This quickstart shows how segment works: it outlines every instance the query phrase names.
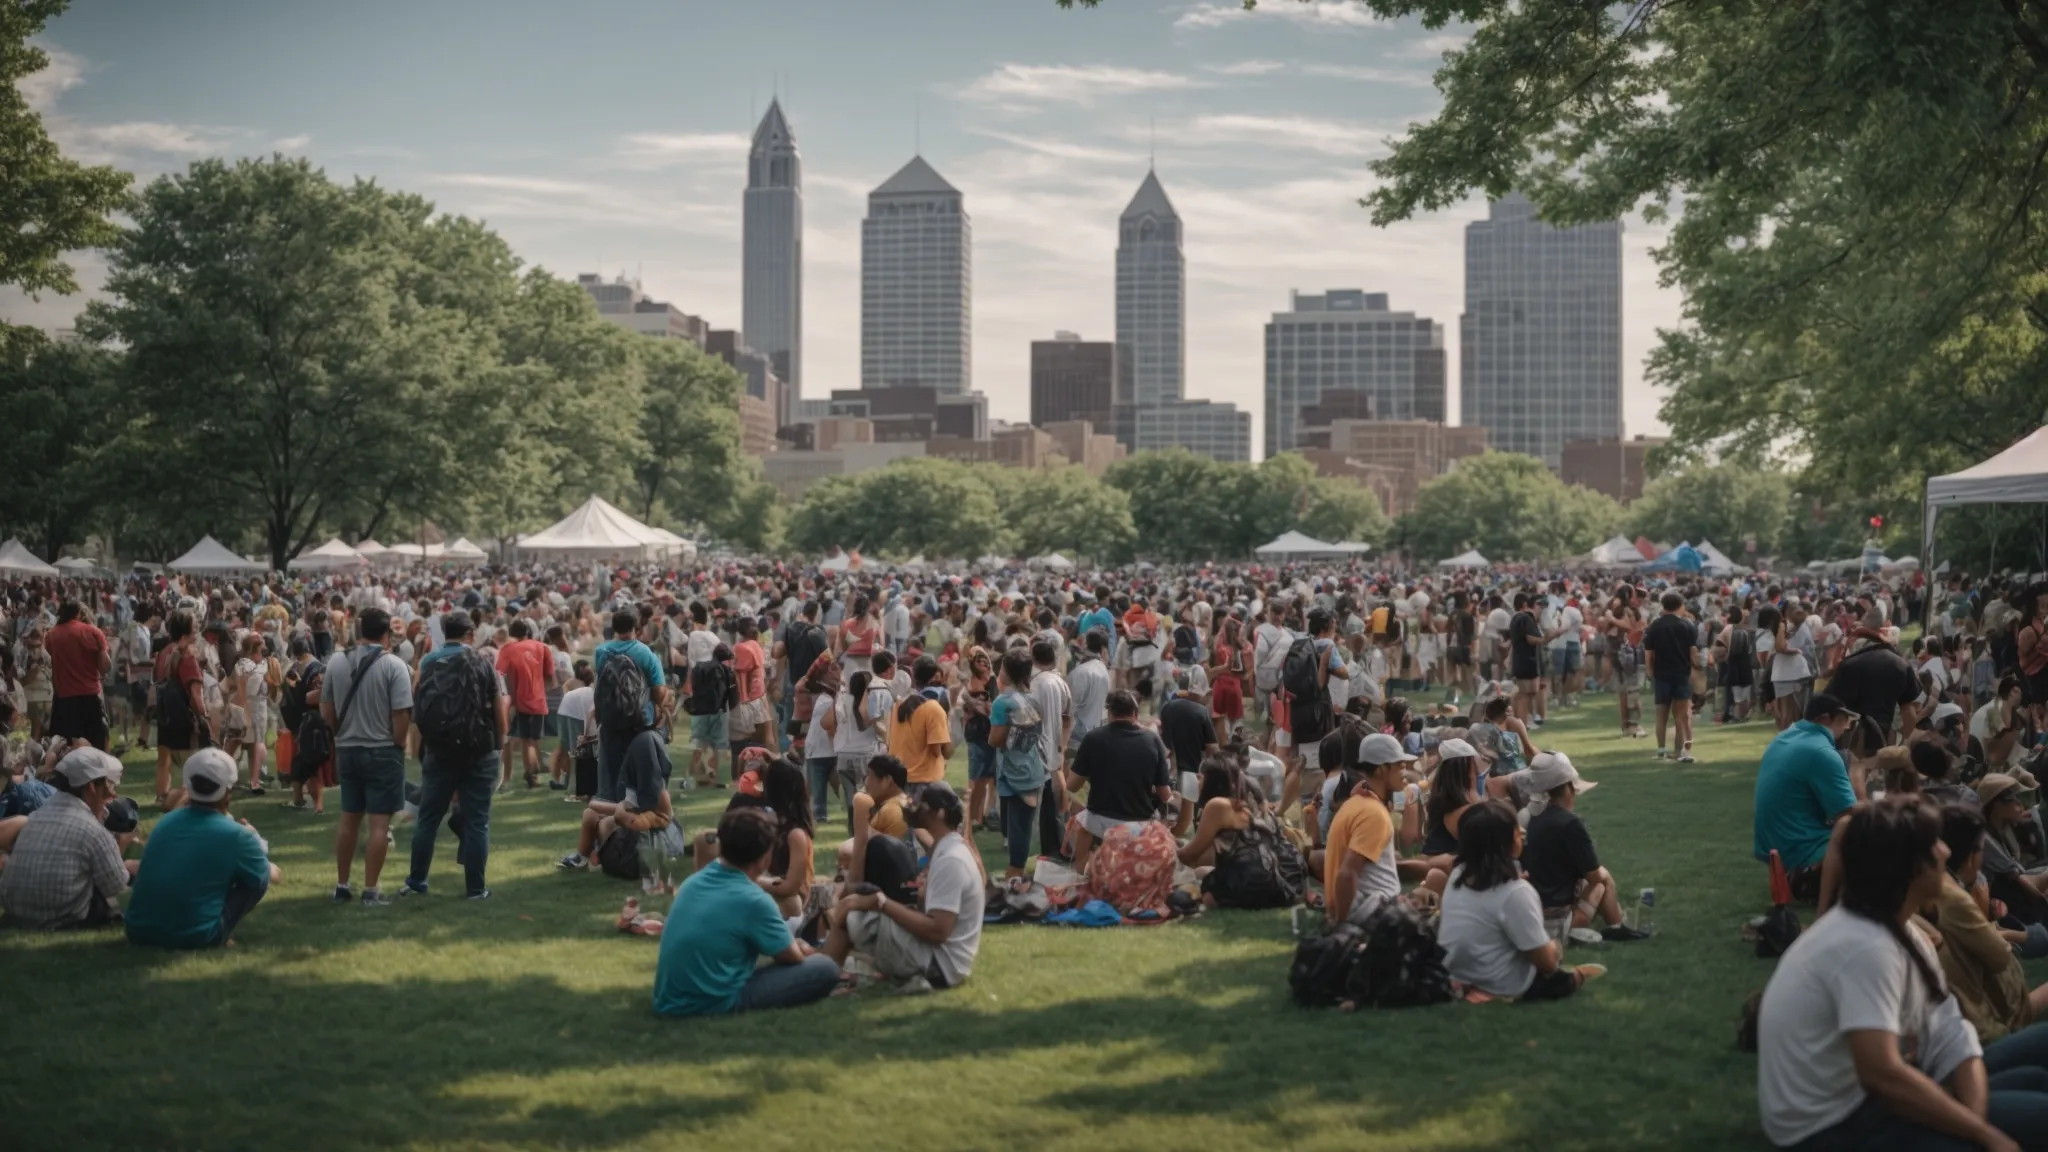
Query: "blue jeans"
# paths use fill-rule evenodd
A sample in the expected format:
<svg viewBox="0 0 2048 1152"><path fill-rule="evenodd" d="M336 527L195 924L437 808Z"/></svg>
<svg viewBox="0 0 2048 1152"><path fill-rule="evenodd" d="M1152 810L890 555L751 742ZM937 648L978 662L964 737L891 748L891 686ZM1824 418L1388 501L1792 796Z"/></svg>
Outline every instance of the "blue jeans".
<svg viewBox="0 0 2048 1152"><path fill-rule="evenodd" d="M786 752L790 746L791 740L788 732L795 705L796 687L794 681L786 681L784 691L775 706L775 751L779 753Z"/></svg>
<svg viewBox="0 0 2048 1152"><path fill-rule="evenodd" d="M816 1002L830 996L841 976L837 964L828 956L818 952L793 965L770 963L757 969L742 989L734 1011L747 1012L800 1006Z"/></svg>
<svg viewBox="0 0 2048 1152"><path fill-rule="evenodd" d="M618 803L624 800L624 786L621 774L622 761L633 737L632 734L610 732L601 727L598 731L598 779L595 799Z"/></svg>
<svg viewBox="0 0 2048 1152"><path fill-rule="evenodd" d="M1985 1047L1983 1059L1990 1087L1987 1117L1993 1125L2024 1148L2048 1147L2048 1026L2034 1025ZM1964 1152L1978 1145L1927 1129L1892 1115L1873 1097L1842 1122L1808 1138L1794 1147L1825 1152L1871 1149L1886 1152Z"/></svg>
<svg viewBox="0 0 2048 1152"><path fill-rule="evenodd" d="M815 821L822 822L827 819L829 783L837 767L837 756L828 755L823 757L813 757L806 760L805 765L809 783L812 814Z"/></svg>
<svg viewBox="0 0 2048 1152"><path fill-rule="evenodd" d="M497 751L488 752L465 765L459 763L443 764L431 750L423 751L421 799L412 843L411 866L406 885L416 890L425 891L441 824L448 815L451 800L459 793L461 808L450 822L461 844L458 856L464 867L467 893L472 896L485 891L489 843L489 819L494 790L498 781L500 760Z"/></svg>
<svg viewBox="0 0 2048 1152"><path fill-rule="evenodd" d="M213 943L225 944L231 937L240 920L256 907L267 892L268 885L254 886L231 882L224 900L221 923Z"/></svg>
<svg viewBox="0 0 2048 1152"><path fill-rule="evenodd" d="M1000 795L1000 808L1005 842L1008 853L1008 866L1013 869L1023 869L1029 857L1031 837L1038 809L1026 803L1024 798L1013 795ZM1046 802L1041 797L1040 806Z"/></svg>

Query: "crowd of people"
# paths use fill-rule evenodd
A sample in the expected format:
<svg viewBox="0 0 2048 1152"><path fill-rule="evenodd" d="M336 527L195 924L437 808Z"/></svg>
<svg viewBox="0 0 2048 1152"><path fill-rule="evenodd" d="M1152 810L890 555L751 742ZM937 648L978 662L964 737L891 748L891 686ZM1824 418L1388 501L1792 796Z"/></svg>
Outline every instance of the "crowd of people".
<svg viewBox="0 0 2048 1152"><path fill-rule="evenodd" d="M1824 942L1890 899L1944 946L1908 961L1929 994L1953 987L1963 1018L1988 1042L2021 1035L2037 1011L2014 959L2048 950L2048 842L2034 813L2033 753L2048 716L2048 590L2010 582L1827 583L1513 570L1403 574L1355 563L1101 572L876 570L836 573L736 560L673 569L542 567L238 581L138 575L118 582L12 581L0 599L0 723L14 731L0 803L0 906L8 922L41 929L122 923L135 943L188 948L226 942L277 877L261 837L228 809L287 790L286 807L335 817L335 901L384 907L386 853L409 820L411 848L397 898L425 898L445 823L469 899L487 899L491 807L506 790L549 790L570 803L561 868L635 877L667 910L629 906L621 927L660 937L654 1003L665 1014L722 1012L801 1004L874 978L908 988L952 988L970 977L986 920L1044 890L1136 920L1233 907L1320 904L1328 921L1360 923L1394 901L1429 912L1452 979L1478 997L1568 997L1601 967L1563 963L1570 943L1642 938L1577 806L1590 784L1543 734L1553 713L1611 693L1624 736L1655 736L1654 759L1690 762L1696 724L1769 723L1779 730L1758 771L1756 849L1825 913L1806 939ZM1797 1061L1762 1098L1773 1139L1864 1123L1863 1094L1917 1124L1941 1109L1909 1107L1899 1072L1834 1060L1812 1019L1786 1024L1789 982L1845 979L1794 946L1760 1012L1765 1071ZM154 824L120 791L123 754L155 746ZM683 829L674 796L687 787L732 792L715 828ZM1938 873L1873 877L1872 843L1908 840ZM965 750L966 788L946 783L947 762ZM1993 1118L2009 1081L1992 1075Z"/></svg>

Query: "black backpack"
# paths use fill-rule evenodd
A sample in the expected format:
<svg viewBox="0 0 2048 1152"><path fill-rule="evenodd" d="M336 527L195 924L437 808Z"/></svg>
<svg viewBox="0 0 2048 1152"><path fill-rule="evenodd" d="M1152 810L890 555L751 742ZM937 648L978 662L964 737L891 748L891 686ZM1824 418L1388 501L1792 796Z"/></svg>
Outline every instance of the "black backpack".
<svg viewBox="0 0 2048 1152"><path fill-rule="evenodd" d="M1435 921L1402 900L1386 900L1363 924L1367 944L1348 974L1345 997L1362 1007L1395 1008L1445 1003L1455 998L1445 962L1446 953L1437 940Z"/></svg>
<svg viewBox="0 0 2048 1152"><path fill-rule="evenodd" d="M820 625L804 621L798 621L791 624L786 631L784 643L790 673L794 678L801 679L827 647L827 638L824 630Z"/></svg>
<svg viewBox="0 0 2048 1152"><path fill-rule="evenodd" d="M638 847L641 834L637 830L617 825L597 849L597 857L601 870L606 874L620 879L637 880L641 878L641 864Z"/></svg>
<svg viewBox="0 0 2048 1152"><path fill-rule="evenodd" d="M647 715L650 691L645 675L627 652L614 651L599 670L594 692L594 711L600 729L614 733L636 733L648 726Z"/></svg>
<svg viewBox="0 0 2048 1152"><path fill-rule="evenodd" d="M1303 939L1298 945L1289 971L1289 986L1293 998L1300 1007L1319 1008L1334 1006L1346 998L1352 971L1365 947L1366 937L1363 929L1348 923L1339 923L1324 935Z"/></svg>
<svg viewBox="0 0 2048 1152"><path fill-rule="evenodd" d="M904 839L893 836L877 834L869 838L863 868L864 879L890 898L906 904L915 904L917 897L915 886L919 873L917 851Z"/></svg>
<svg viewBox="0 0 2048 1152"><path fill-rule="evenodd" d="M1289 907L1300 902L1306 885L1306 865L1297 847L1278 832L1270 817L1255 816L1250 824L1237 834L1232 851L1218 857L1213 870L1202 880L1202 890L1221 907L1254 910Z"/></svg>
<svg viewBox="0 0 2048 1152"><path fill-rule="evenodd" d="M1194 626L1187 624L1180 624L1173 631L1173 648L1175 662L1182 664L1191 664L1196 661L1199 643L1199 638Z"/></svg>
<svg viewBox="0 0 2048 1152"><path fill-rule="evenodd" d="M154 688L160 724L176 728L191 723L191 708L187 684L177 682L176 674L177 658L164 658L163 652L154 656L157 663Z"/></svg>
<svg viewBox="0 0 2048 1152"><path fill-rule="evenodd" d="M427 664L423 669L414 702L413 720L420 730L423 746L440 758L459 763L469 762L492 750L497 675L474 649L464 649L453 655Z"/></svg>
<svg viewBox="0 0 2048 1152"><path fill-rule="evenodd" d="M1290 729L1298 739L1322 737L1327 727L1328 698L1319 677L1320 656L1313 638L1296 639L1289 647L1282 671L1282 686L1289 696Z"/></svg>
<svg viewBox="0 0 2048 1152"><path fill-rule="evenodd" d="M690 691L684 702L684 711L692 716L713 716L729 710L731 697L737 689L730 671L723 663L716 660L705 660L693 666L689 674Z"/></svg>

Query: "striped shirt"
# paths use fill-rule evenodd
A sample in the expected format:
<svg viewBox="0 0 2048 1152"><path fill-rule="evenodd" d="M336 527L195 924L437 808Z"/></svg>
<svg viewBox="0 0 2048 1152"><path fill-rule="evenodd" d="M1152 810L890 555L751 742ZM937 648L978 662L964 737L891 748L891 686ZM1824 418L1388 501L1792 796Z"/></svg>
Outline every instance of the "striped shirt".
<svg viewBox="0 0 2048 1152"><path fill-rule="evenodd" d="M87 921L95 893L112 906L130 881L114 836L107 832L85 803L69 793L58 792L24 823L6 868L0 871L0 906L12 920L30 928L57 928Z"/></svg>

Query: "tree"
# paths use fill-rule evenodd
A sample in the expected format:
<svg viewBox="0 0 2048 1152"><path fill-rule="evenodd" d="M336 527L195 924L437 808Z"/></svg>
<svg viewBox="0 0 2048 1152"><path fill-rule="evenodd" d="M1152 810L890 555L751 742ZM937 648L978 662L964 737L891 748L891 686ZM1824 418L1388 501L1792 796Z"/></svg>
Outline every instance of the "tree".
<svg viewBox="0 0 2048 1152"><path fill-rule="evenodd" d="M65 158L46 132L39 114L29 104L21 82L48 65L48 55L29 41L68 6L68 0L17 0L0 5L0 155L5 157L5 180L0 182L0 281L33 295L45 291L68 294L79 291L72 267L62 258L67 252L110 245L118 232L109 215L128 206L131 176L111 166L86 166ZM0 322L0 349L39 341L35 331Z"/></svg>
<svg viewBox="0 0 2048 1152"><path fill-rule="evenodd" d="M172 505L198 491L221 501L225 535L258 522L271 563L281 568L331 520L353 514L376 524L389 511L420 515L463 507L475 484L509 483L475 458L466 429L503 426L498 323L516 290L516 261L500 239L470 222L435 216L429 203L363 182L339 187L303 160L205 161L151 183L111 252L110 299L90 306L82 330L126 349L126 405L131 417L121 444L151 480L137 496Z"/></svg>
<svg viewBox="0 0 2048 1152"><path fill-rule="evenodd" d="M1170 561L1188 561L1241 554L1236 542L1245 533L1237 505L1243 490L1237 477L1246 467L1227 465L1182 449L1141 453L1112 465L1104 481L1127 494L1139 553Z"/></svg>
<svg viewBox="0 0 2048 1152"><path fill-rule="evenodd" d="M635 512L652 521L660 508L686 522L714 525L722 532L733 524L737 501L749 472L740 466L743 459L738 398L745 384L737 370L688 342L647 337L642 340L641 357L646 373L646 401L641 426L646 448L634 467Z"/></svg>
<svg viewBox="0 0 2048 1152"><path fill-rule="evenodd" d="M984 472L955 461L931 457L914 457L893 462L885 468L848 477L832 477L811 486L793 516L789 532L790 544L805 551L822 551L835 547L861 547L869 552L906 558L918 553L932 558L981 556L1002 542L1005 527L994 490Z"/></svg>
<svg viewBox="0 0 2048 1152"><path fill-rule="evenodd" d="M1515 453L1489 452L1460 462L1455 470L1420 486L1414 508L1402 517L1393 534L1402 546L1424 559L1441 559L1475 548L1492 560L1558 559L1587 551L1612 534L1622 517L1618 504L1598 492L1565 484L1537 458Z"/></svg>
<svg viewBox="0 0 2048 1152"><path fill-rule="evenodd" d="M1753 536L1758 554L1776 555L1787 534L1793 479L1780 471L1744 461L1709 465L1693 464L1650 480L1642 496L1627 508L1628 532L1668 543L1711 541L1739 562L1746 552L1745 541Z"/></svg>
<svg viewBox="0 0 2048 1152"><path fill-rule="evenodd" d="M1027 471L1014 481L1007 475L999 476L994 488L1005 525L1019 554L1029 557L1055 551L1100 562L1117 563L1128 557L1136 536L1128 494L1091 476L1079 466Z"/></svg>
<svg viewBox="0 0 2048 1152"><path fill-rule="evenodd" d="M1379 543L1389 525L1375 495L1352 482L1320 476L1309 461L1298 452L1285 452L1267 459L1251 471L1241 506L1246 516L1234 542L1237 555L1245 555L1290 528L1327 542L1357 541Z"/></svg>
<svg viewBox="0 0 2048 1152"><path fill-rule="evenodd" d="M114 384L118 363L114 354L82 344L41 342L21 344L0 355L0 410L8 414L5 467L0 467L0 537L23 536L33 550L50 558L87 534L113 477L105 449L120 408Z"/></svg>

